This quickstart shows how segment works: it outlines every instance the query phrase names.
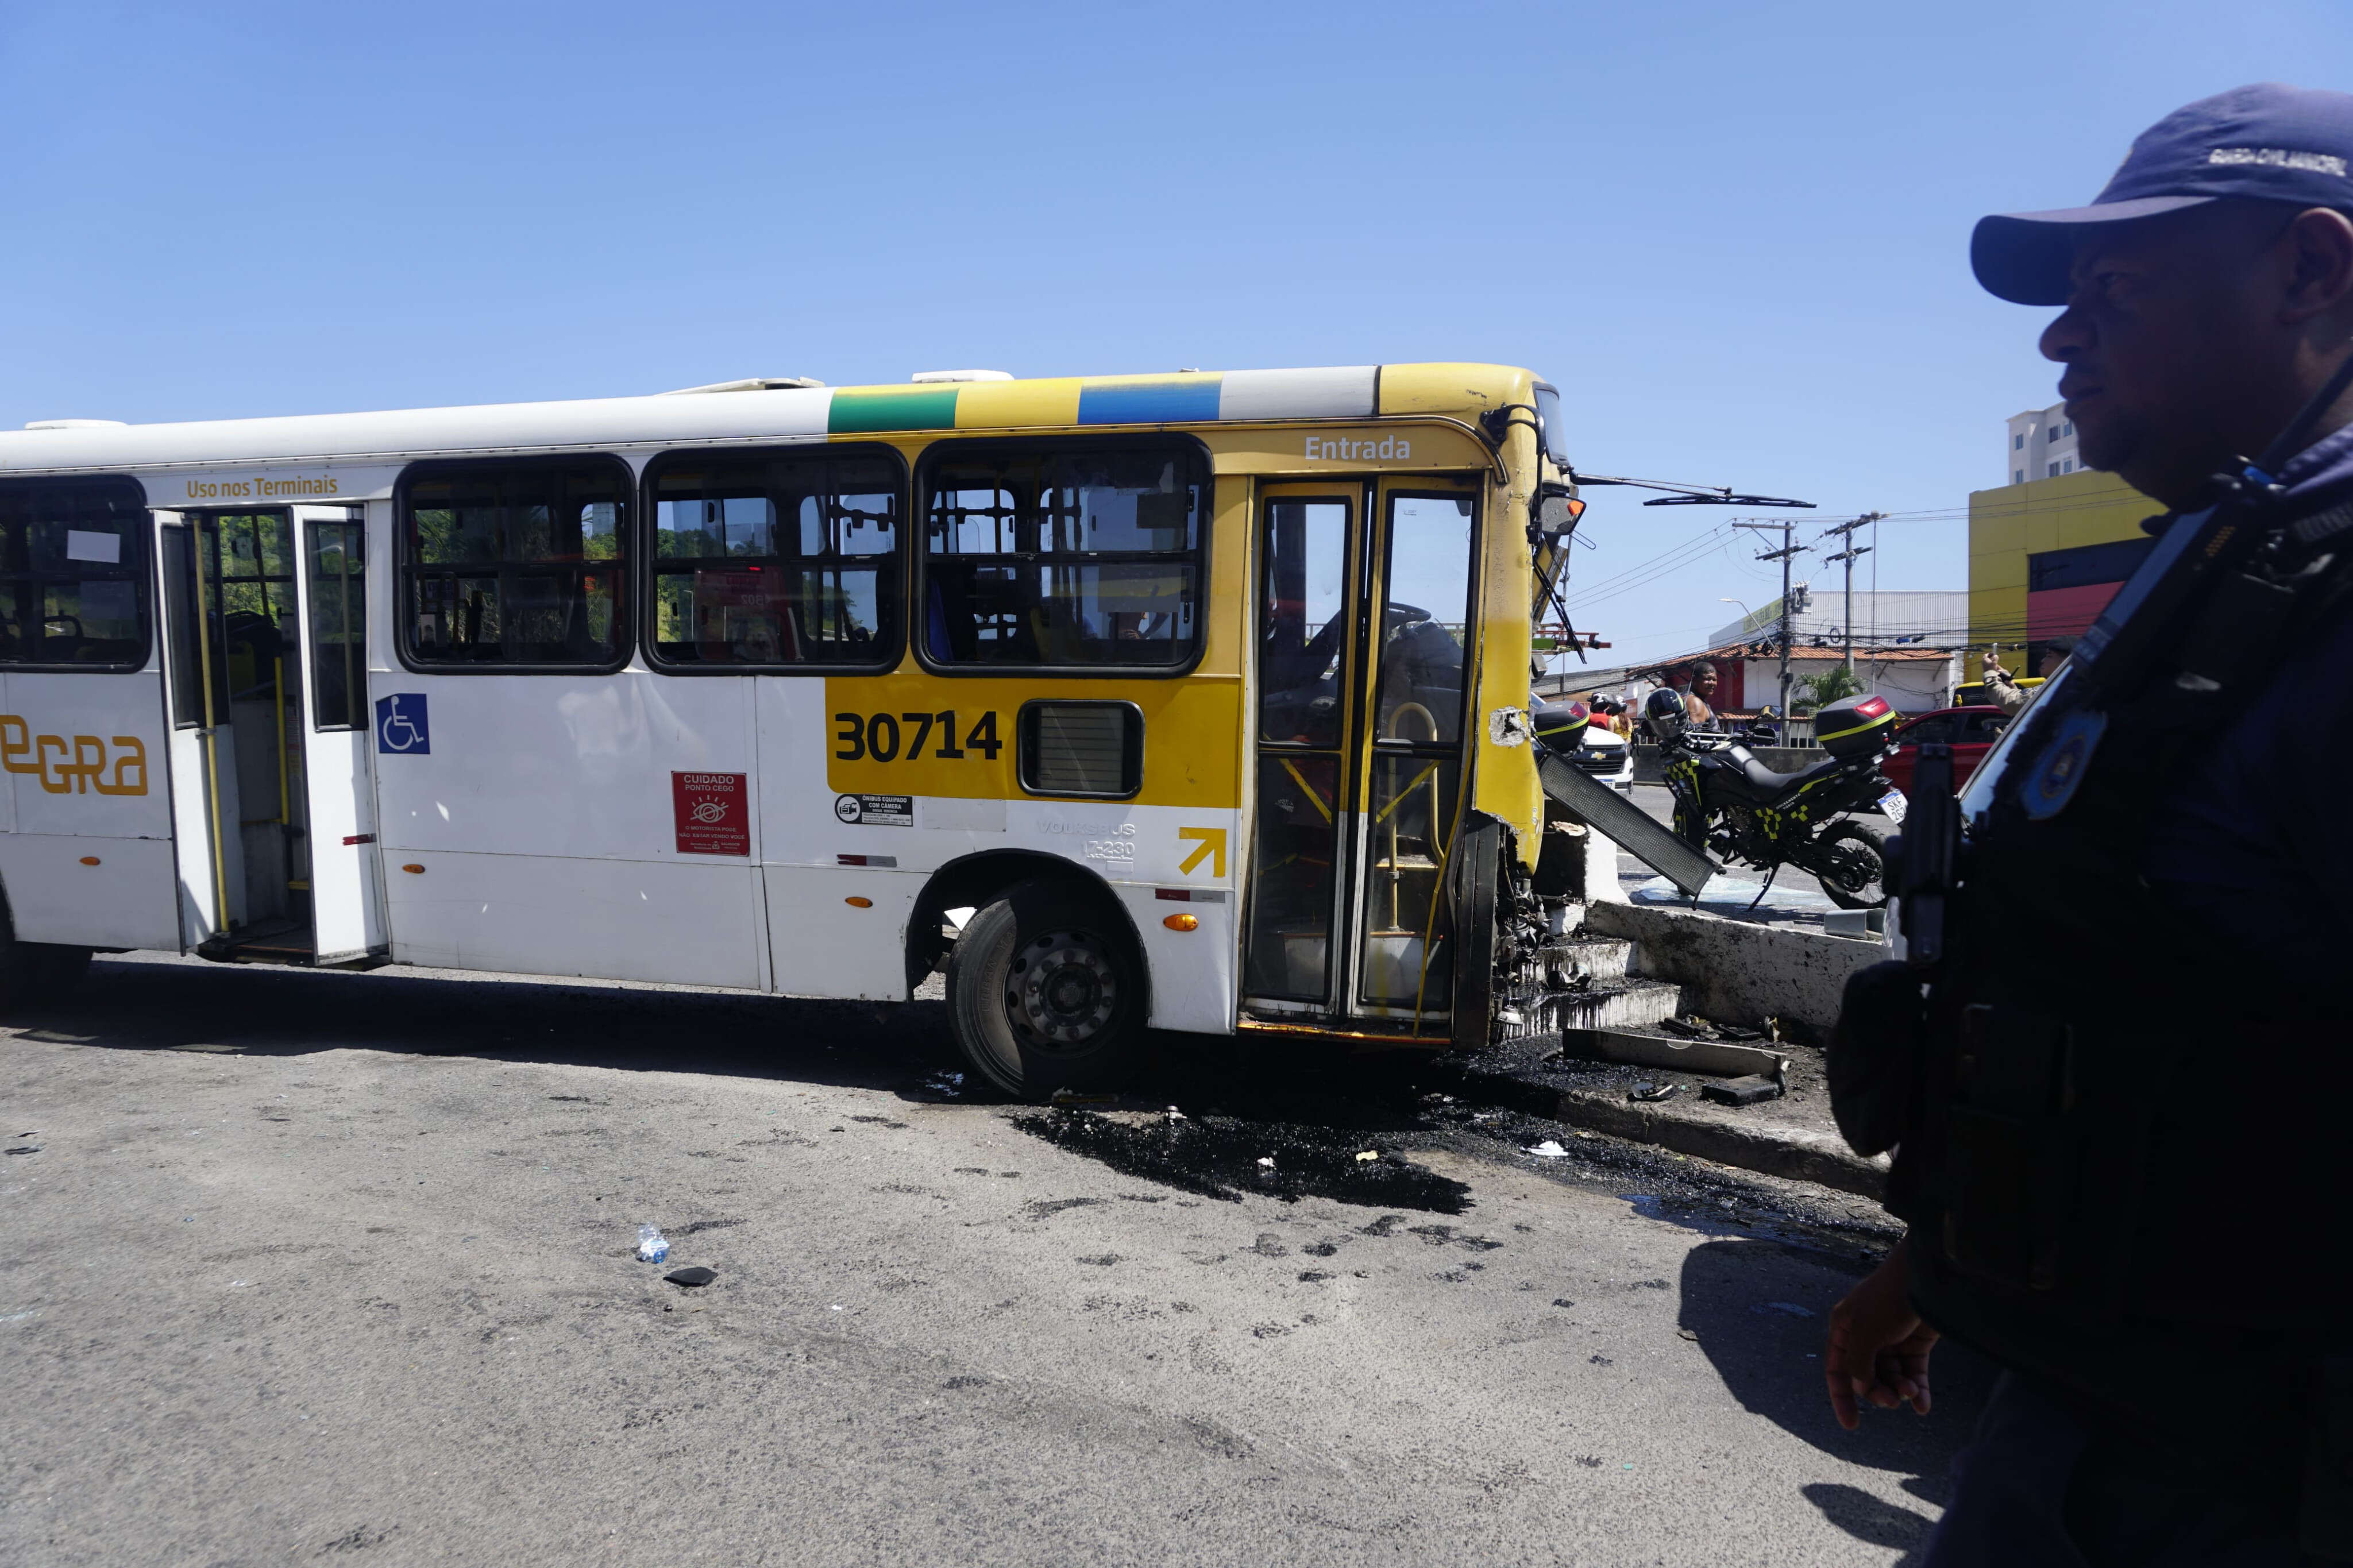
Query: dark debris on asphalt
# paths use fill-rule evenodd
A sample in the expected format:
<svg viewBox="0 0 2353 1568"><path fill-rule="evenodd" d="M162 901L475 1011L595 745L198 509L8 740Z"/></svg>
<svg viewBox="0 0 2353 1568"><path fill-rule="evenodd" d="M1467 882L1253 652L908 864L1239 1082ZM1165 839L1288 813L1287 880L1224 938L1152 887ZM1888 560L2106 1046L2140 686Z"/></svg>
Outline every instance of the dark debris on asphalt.
<svg viewBox="0 0 2353 1568"><path fill-rule="evenodd" d="M1257 1193L1290 1200L1311 1196L1390 1209L1460 1214L1471 1205L1469 1188L1421 1167L1410 1155L1438 1149L1510 1164L1530 1177L1606 1190L1647 1215L1715 1234L1767 1238L1852 1262L1875 1262L1900 1236L1902 1226L1875 1203L1804 1183L1765 1177L1570 1126L1541 1113L1552 1100L1536 1086L1522 1100L1503 1073L1467 1069L1461 1058L1356 1055L1304 1046L1284 1052L1202 1051L1189 1039L1146 1088L1110 1102L1012 1110L1011 1121L1025 1131L1134 1176L1219 1200ZM1618 1086L1619 1094L1684 1076L1607 1063L1555 1062L1543 1074ZM1550 1140L1567 1152L1560 1158L1535 1159L1523 1151Z"/></svg>

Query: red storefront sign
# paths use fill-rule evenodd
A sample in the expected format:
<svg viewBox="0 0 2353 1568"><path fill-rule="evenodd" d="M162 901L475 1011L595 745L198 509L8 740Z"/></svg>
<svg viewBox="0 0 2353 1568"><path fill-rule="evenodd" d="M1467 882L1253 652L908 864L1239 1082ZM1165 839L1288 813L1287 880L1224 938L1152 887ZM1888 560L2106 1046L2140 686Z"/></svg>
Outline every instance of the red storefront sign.
<svg viewBox="0 0 2353 1568"><path fill-rule="evenodd" d="M746 775L742 773L675 772L671 773L677 852L683 854L750 856Z"/></svg>

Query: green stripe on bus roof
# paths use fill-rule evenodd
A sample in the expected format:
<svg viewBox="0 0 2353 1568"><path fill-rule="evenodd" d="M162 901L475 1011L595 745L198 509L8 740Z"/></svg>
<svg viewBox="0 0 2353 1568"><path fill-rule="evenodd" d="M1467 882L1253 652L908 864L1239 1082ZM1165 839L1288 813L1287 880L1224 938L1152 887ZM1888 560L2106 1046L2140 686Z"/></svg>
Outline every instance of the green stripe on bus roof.
<svg viewBox="0 0 2353 1568"><path fill-rule="evenodd" d="M837 390L830 400L828 434L851 434L955 428L958 387L951 385L876 391Z"/></svg>

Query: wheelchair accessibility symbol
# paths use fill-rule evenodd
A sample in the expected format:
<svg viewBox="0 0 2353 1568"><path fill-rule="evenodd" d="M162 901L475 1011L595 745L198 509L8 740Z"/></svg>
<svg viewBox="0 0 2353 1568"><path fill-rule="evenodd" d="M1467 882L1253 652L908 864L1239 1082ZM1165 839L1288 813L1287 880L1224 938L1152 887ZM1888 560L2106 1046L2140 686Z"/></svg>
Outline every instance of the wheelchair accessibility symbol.
<svg viewBox="0 0 2353 1568"><path fill-rule="evenodd" d="M384 697L375 701L375 730L379 753L430 754L427 696L420 693L405 693Z"/></svg>

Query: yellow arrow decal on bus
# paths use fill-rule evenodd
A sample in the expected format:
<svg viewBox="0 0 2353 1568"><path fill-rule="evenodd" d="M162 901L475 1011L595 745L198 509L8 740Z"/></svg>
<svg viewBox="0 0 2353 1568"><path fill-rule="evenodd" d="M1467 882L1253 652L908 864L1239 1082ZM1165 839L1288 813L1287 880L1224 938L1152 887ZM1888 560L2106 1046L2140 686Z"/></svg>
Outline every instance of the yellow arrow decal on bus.
<svg viewBox="0 0 2353 1568"><path fill-rule="evenodd" d="M1212 860L1212 879L1221 879L1226 875L1227 830L1221 827L1205 828L1179 828L1177 836L1180 841L1198 841L1198 846L1179 866L1180 874L1190 874L1207 858Z"/></svg>

